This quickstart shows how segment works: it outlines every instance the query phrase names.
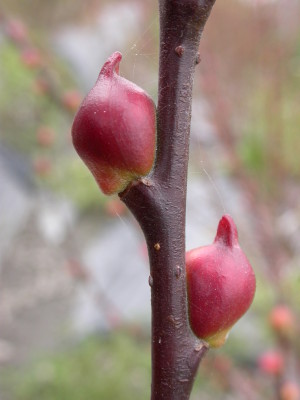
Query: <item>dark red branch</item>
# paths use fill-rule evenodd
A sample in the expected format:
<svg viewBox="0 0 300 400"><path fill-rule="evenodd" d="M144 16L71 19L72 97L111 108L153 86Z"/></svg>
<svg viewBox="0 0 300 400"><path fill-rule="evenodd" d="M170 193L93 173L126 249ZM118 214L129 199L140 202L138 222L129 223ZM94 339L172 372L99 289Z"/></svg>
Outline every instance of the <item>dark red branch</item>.
<svg viewBox="0 0 300 400"><path fill-rule="evenodd" d="M152 400L184 400L189 398L194 378L200 361L207 349L206 345L197 339L192 333L189 326L187 307L185 269L185 223L186 189L193 78L195 66L199 61L198 50L201 33L215 0L160 0L160 50L159 95L157 115L157 152L156 163L152 174L146 179L136 182L119 196L130 209L141 226L147 242L150 260L150 278L152 302Z"/></svg>

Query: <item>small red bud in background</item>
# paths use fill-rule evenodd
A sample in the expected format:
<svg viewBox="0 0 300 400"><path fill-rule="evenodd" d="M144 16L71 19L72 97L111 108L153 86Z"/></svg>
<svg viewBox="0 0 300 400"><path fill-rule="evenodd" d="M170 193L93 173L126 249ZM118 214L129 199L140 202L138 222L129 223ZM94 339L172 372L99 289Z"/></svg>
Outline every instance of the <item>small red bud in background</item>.
<svg viewBox="0 0 300 400"><path fill-rule="evenodd" d="M76 90L69 90L64 93L62 98L62 102L66 109L73 112L77 110L80 105L82 101L82 97L81 93Z"/></svg>
<svg viewBox="0 0 300 400"><path fill-rule="evenodd" d="M283 383L281 387L280 388L280 399L283 400L300 400L300 389L299 385L294 382L288 382L290 381Z"/></svg>
<svg viewBox="0 0 300 400"><path fill-rule="evenodd" d="M55 133L52 128L46 126L42 126L38 128L36 139L37 137L37 142L40 146L44 147L48 147L52 146L55 140Z"/></svg>
<svg viewBox="0 0 300 400"><path fill-rule="evenodd" d="M28 33L27 28L21 20L12 18L8 20L5 27L6 33L9 38L16 43L21 44L25 42L28 38Z"/></svg>
<svg viewBox="0 0 300 400"><path fill-rule="evenodd" d="M33 167L36 174L37 175L42 178L48 177L52 170L52 165L51 161L47 158L43 157L39 157L34 160Z"/></svg>
<svg viewBox="0 0 300 400"><path fill-rule="evenodd" d="M48 81L46 79L39 77L34 81L33 85L33 89L36 94L41 95L47 94L49 91L50 86Z"/></svg>
<svg viewBox="0 0 300 400"><path fill-rule="evenodd" d="M117 198L115 199L111 199L106 202L105 207L105 211L107 215L112 217L121 216L125 214L127 210L127 209L124 203L123 203Z"/></svg>
<svg viewBox="0 0 300 400"><path fill-rule="evenodd" d="M228 356L224 355L220 355L216 357L215 356L213 363L213 368L217 371L222 375L224 376L229 374L233 367L232 365L232 361Z"/></svg>
<svg viewBox="0 0 300 400"><path fill-rule="evenodd" d="M153 165L155 153L155 105L146 92L133 83L119 76L119 66L122 56L119 52L115 52L106 62L100 72L97 82L84 100L75 118L72 129L73 144L79 155L93 174L100 188L106 194L121 193L130 182L149 173Z"/></svg>
<svg viewBox="0 0 300 400"><path fill-rule="evenodd" d="M89 274L87 270L82 263L75 259L69 258L66 262L65 266L67 270L67 271L71 277L79 281L86 281L90 278Z"/></svg>
<svg viewBox="0 0 300 400"><path fill-rule="evenodd" d="M262 371L267 374L276 376L282 373L284 366L284 361L283 357L280 352L273 350L264 353L259 357L258 361L258 365L261 370Z"/></svg>
<svg viewBox="0 0 300 400"><path fill-rule="evenodd" d="M293 334L295 327L295 318L291 310L288 306L284 305L276 305L272 310L269 316L269 321L270 325L274 331L276 333L284 337L289 337Z"/></svg>
<svg viewBox="0 0 300 400"><path fill-rule="evenodd" d="M109 310L106 315L106 319L111 329L115 330L119 329L122 325L122 316L118 312L113 310Z"/></svg>
<svg viewBox="0 0 300 400"><path fill-rule="evenodd" d="M29 68L36 68L42 66L43 62L42 56L41 55L38 49L32 48L25 48L21 53L21 59L24 65Z"/></svg>
<svg viewBox="0 0 300 400"><path fill-rule="evenodd" d="M234 221L228 214L220 220L214 244L190 250L186 255L186 268L190 325L196 336L208 342L211 347L220 347L225 343L230 329L244 314L250 306L254 297L256 285L255 276L252 268L244 253L239 246L237 230Z"/></svg>

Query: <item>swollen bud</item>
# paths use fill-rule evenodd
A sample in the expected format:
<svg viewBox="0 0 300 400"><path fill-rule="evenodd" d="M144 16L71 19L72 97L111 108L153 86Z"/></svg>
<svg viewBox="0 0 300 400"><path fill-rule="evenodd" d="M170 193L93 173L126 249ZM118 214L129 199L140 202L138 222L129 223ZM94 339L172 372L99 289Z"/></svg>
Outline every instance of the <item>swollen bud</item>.
<svg viewBox="0 0 300 400"><path fill-rule="evenodd" d="M101 70L95 85L83 101L74 120L72 130L73 144L79 155L91 171L104 194L110 194L122 192L130 182L149 173L153 165L155 154L155 105L146 92L133 83L119 76L119 64L122 58L121 53L115 52L108 59Z"/></svg>
<svg viewBox="0 0 300 400"><path fill-rule="evenodd" d="M255 276L252 268L244 253L239 246L237 230L233 219L228 215L224 215L220 221L215 239L213 244L194 249L186 253L186 267L189 311L190 325L195 335L209 343L211 347L219 347L224 344L231 328L243 315L248 309L253 301L256 285Z"/></svg>

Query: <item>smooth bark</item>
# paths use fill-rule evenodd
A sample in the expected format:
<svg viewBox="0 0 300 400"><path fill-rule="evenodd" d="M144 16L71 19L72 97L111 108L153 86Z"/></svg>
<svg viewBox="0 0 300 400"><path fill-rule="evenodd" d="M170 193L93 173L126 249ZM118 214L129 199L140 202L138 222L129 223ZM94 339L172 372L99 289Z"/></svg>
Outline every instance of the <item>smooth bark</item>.
<svg viewBox="0 0 300 400"><path fill-rule="evenodd" d="M182 400L189 399L195 375L200 361L207 350L207 345L195 337L189 327L187 304L185 269L185 219L187 175L193 79L195 67L199 61L198 50L201 34L215 0L160 0L160 47L159 92L157 115L157 153L154 169L148 177L133 183L119 196L132 212L143 230L147 243L150 261L150 272L149 283L151 287L152 319L152 400Z"/></svg>

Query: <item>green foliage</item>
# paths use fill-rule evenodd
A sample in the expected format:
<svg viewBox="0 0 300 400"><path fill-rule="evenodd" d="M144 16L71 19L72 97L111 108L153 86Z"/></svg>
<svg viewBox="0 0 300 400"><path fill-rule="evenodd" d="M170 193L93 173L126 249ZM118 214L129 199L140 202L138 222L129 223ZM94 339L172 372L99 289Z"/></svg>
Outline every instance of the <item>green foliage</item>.
<svg viewBox="0 0 300 400"><path fill-rule="evenodd" d="M20 151L31 154L36 150L36 131L38 126L42 123L54 127L63 125L61 116L56 105L47 96L39 95L34 91L37 75L36 71L25 66L22 60L20 50L7 42L0 47L0 115L2 128L0 137L7 145L11 146Z"/></svg>
<svg viewBox="0 0 300 400"><path fill-rule="evenodd" d="M71 143L69 134L72 118L69 111L62 107L60 103L50 96L36 91L35 86L38 78L49 72L27 67L22 61L21 50L9 42L4 41L0 47L0 115L1 125L0 140L7 146L28 156L34 167L37 160L46 160L49 170L45 174L35 170L36 182L41 185L45 185L64 196L69 197L82 210L97 209L105 204L105 200L88 170L71 147ZM59 87L62 81L71 86L71 78L68 74L64 65L57 59L46 67L52 71L51 75L55 76L56 83ZM54 143L49 146L40 146L37 139L37 133L41 126L52 129L55 134ZM61 87L58 96L62 95L64 89Z"/></svg>
<svg viewBox="0 0 300 400"><path fill-rule="evenodd" d="M1 60L0 67L0 114L2 126L1 133L1 139L17 148L28 149L32 144L33 137L30 133L34 128L35 122L35 107L36 101L32 89L34 79L34 75L32 71L22 66L20 55L18 49L8 44L0 46L0 56Z"/></svg>
<svg viewBox="0 0 300 400"><path fill-rule="evenodd" d="M297 128L300 122L300 118L297 109L298 99L297 101L298 94L293 93L291 82L280 82L280 87L274 89L272 86L273 82L265 84L261 81L253 86L253 90L249 93L247 109L247 114L238 144L238 151L244 168L257 182L263 195L267 194L273 196L280 193L282 189L282 180L283 176L298 178L300 175L300 165L298 161L298 150L300 147L300 139ZM274 85L279 84L275 82Z"/></svg>
<svg viewBox="0 0 300 400"><path fill-rule="evenodd" d="M145 400L150 398L151 367L150 362L150 343L149 338L138 337L126 331L113 332L106 336L94 337L86 340L75 347L58 354L43 358L19 371L12 370L1 375L1 386L4 391L4 400L97 400L101 399L128 400L136 399ZM220 372L216 372L213 364L221 357L227 363L232 363L231 357L238 355L238 364L253 363L244 341L233 339L223 349L216 351L210 351L205 358L197 375L191 399L199 399L199 395L209 398L224 399L224 388L220 382Z"/></svg>
<svg viewBox="0 0 300 400"><path fill-rule="evenodd" d="M261 171L265 168L266 161L264 155L264 148L262 144L262 139L261 135L257 132L253 132L245 135L242 139L240 147L240 153L245 166L249 170L254 173Z"/></svg>
<svg viewBox="0 0 300 400"><path fill-rule="evenodd" d="M53 190L66 196L72 200L81 211L96 209L104 205L107 201L107 197L102 194L98 186L90 172L78 156L74 157L67 157L63 159L59 159L57 165L56 163L54 173L47 179L47 183Z"/></svg>
<svg viewBox="0 0 300 400"><path fill-rule="evenodd" d="M5 383L10 389L7 398L14 400L85 400L113 399L117 400L150 399L150 354L149 341L136 340L131 336L120 333L113 333L105 337L96 337L86 341L75 348L55 356L36 362L32 367L21 372L6 375Z"/></svg>

